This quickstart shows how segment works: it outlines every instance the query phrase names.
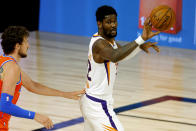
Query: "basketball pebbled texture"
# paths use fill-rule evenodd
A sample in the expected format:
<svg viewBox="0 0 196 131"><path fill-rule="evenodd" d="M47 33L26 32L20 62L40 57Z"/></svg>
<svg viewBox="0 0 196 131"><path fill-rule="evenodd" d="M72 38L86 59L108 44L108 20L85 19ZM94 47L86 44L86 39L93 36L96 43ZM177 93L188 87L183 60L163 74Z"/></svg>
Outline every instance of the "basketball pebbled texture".
<svg viewBox="0 0 196 131"><path fill-rule="evenodd" d="M172 8L168 7L170 6L163 5L161 5L157 7L152 10L150 16L150 20L152 24L153 27L160 31L166 31L168 30L174 25L175 21L175 13Z"/></svg>

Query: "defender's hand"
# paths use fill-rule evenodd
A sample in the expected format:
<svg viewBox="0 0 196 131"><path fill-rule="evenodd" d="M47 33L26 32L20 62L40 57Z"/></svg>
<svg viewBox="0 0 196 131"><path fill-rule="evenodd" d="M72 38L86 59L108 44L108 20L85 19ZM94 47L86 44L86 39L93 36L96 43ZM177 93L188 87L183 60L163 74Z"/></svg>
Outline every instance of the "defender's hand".
<svg viewBox="0 0 196 131"><path fill-rule="evenodd" d="M34 120L41 124L46 128L49 129L53 128L53 123L49 117L41 114L36 113L35 116Z"/></svg>
<svg viewBox="0 0 196 131"><path fill-rule="evenodd" d="M152 31L152 25L150 21L150 19L148 16L144 23L143 32L141 37L142 37L144 41L145 39L145 41L153 37L154 36L159 34L160 32L161 31L153 32Z"/></svg>
<svg viewBox="0 0 196 131"><path fill-rule="evenodd" d="M147 53L149 53L148 49L152 47L156 52L160 52L160 50L158 46L156 46L157 42L151 43L153 42L147 42L145 43L141 45L140 44L140 49L141 49Z"/></svg>
<svg viewBox="0 0 196 131"><path fill-rule="evenodd" d="M79 100L82 94L84 94L86 92L84 88L83 90L71 92L65 92L63 97L66 98L77 100Z"/></svg>

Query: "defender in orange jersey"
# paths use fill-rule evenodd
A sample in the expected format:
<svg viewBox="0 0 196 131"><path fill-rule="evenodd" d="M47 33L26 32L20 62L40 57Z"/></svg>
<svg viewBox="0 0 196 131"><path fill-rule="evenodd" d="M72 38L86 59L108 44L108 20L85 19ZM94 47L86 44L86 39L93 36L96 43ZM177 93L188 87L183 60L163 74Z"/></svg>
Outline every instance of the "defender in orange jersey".
<svg viewBox="0 0 196 131"><path fill-rule="evenodd" d="M40 95L53 96L60 96L66 98L78 100L81 94L85 92L84 90L72 92L65 92L53 89L34 81L24 72L22 70L18 64L21 58L25 58L27 55L27 51L29 47L28 39L29 35L29 34L28 30L24 27L20 26L9 26L3 33L1 37L2 39L1 43L3 51L4 51L4 55L0 56L0 131L8 131L8 124L11 117L12 116L20 117L23 118L32 119L36 121L44 126L48 129L51 129L53 126L53 124L49 117L32 111L30 111L23 109L16 105L18 98L19 98L22 85L27 89L27 90Z"/></svg>

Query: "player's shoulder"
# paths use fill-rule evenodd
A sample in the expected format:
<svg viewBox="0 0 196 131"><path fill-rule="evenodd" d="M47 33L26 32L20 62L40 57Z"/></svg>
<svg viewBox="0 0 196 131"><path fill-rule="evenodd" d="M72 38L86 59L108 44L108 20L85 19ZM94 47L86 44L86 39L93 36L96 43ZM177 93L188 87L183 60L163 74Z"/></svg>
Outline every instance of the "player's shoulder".
<svg viewBox="0 0 196 131"><path fill-rule="evenodd" d="M117 41L116 44L119 49L120 48L122 47Z"/></svg>
<svg viewBox="0 0 196 131"><path fill-rule="evenodd" d="M95 47L102 48L103 48L110 45L108 43L105 39L100 39L102 38L98 39L95 41L93 46Z"/></svg>
<svg viewBox="0 0 196 131"><path fill-rule="evenodd" d="M20 68L18 64L14 61L10 61L6 63L3 65L3 67L4 69L12 71L16 71L16 72L20 71Z"/></svg>
<svg viewBox="0 0 196 131"><path fill-rule="evenodd" d="M102 39L97 39L94 43L92 47L93 52L98 52L108 46L109 46L109 45L106 40Z"/></svg>

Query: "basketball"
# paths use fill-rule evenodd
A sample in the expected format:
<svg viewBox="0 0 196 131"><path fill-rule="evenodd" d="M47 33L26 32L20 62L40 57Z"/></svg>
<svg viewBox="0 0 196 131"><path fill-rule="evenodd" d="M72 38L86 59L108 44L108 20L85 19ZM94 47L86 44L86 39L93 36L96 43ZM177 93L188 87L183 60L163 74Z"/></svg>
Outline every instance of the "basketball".
<svg viewBox="0 0 196 131"><path fill-rule="evenodd" d="M172 8L168 7L170 6L163 5L161 5L157 7L152 10L150 16L150 21L151 23L154 28L160 31L166 31L168 30L174 25L175 21L175 13Z"/></svg>

